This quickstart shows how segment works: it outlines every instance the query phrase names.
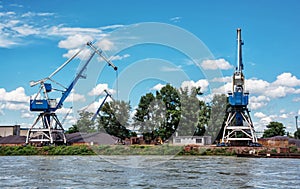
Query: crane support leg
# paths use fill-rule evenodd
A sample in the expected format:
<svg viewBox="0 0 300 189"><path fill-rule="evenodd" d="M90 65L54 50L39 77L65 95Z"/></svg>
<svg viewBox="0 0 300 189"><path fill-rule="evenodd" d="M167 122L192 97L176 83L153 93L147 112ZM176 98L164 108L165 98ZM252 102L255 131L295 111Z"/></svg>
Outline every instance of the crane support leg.
<svg viewBox="0 0 300 189"><path fill-rule="evenodd" d="M66 136L65 136L63 127L62 126L55 113L52 113L44 112L39 114L37 118L33 124L29 129L27 133L26 142L26 144L31 144L36 143L44 145L51 144L66 144L67 142Z"/></svg>

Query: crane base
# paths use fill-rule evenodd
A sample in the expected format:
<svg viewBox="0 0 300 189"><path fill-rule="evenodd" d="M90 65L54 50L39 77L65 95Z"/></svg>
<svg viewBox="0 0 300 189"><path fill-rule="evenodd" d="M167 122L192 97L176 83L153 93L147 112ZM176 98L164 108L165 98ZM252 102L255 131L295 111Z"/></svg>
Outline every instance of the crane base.
<svg viewBox="0 0 300 189"><path fill-rule="evenodd" d="M44 113L40 113L34 123L28 131L27 133L26 144L40 144L45 145L62 144L66 144L67 142L63 127L62 126L55 113L43 112Z"/></svg>

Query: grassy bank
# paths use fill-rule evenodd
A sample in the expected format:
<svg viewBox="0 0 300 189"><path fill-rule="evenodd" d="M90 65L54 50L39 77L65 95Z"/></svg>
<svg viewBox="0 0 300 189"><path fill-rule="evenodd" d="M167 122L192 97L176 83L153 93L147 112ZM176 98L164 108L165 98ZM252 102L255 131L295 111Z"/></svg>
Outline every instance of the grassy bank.
<svg viewBox="0 0 300 189"><path fill-rule="evenodd" d="M159 155L227 155L235 155L235 151L229 150L225 148L201 148L187 149L183 146L161 145L156 146L142 145L133 145L129 146L121 145L98 145L90 147L91 146L80 145L82 146L46 146L42 147L26 146L0 146L0 156L16 156L20 155L24 156L29 155L98 155Z"/></svg>
<svg viewBox="0 0 300 189"><path fill-rule="evenodd" d="M16 156L20 155L24 156L29 155L95 155L94 151L90 148L87 146L82 146L46 146L42 147L26 146L0 146L0 155L3 156Z"/></svg>

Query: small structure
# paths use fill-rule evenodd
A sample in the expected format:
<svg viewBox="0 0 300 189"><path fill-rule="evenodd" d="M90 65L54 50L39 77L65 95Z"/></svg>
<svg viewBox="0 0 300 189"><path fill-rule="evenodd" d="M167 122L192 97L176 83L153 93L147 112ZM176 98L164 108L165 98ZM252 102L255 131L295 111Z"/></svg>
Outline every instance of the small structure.
<svg viewBox="0 0 300 189"><path fill-rule="evenodd" d="M173 137L173 144L176 145L188 145L192 144L203 145L210 145L211 143L211 136L177 136Z"/></svg>
<svg viewBox="0 0 300 189"><path fill-rule="evenodd" d="M118 143L119 140L120 142L120 138L110 135L106 133L99 132L95 133L85 133L75 132L77 133L66 134L66 137L69 144L74 145L113 145Z"/></svg>
<svg viewBox="0 0 300 189"><path fill-rule="evenodd" d="M11 136L9 135L18 136L20 135L20 125L4 125L0 126L0 136L2 137Z"/></svg>

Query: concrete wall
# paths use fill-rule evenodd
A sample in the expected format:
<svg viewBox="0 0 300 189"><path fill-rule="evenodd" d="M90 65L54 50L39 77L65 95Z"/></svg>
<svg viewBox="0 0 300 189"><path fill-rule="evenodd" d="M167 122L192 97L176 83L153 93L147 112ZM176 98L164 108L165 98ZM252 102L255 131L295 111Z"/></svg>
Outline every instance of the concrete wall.
<svg viewBox="0 0 300 189"><path fill-rule="evenodd" d="M15 135L19 136L20 134L20 125L14 125L10 126L0 126L0 136L3 137L9 136L11 135Z"/></svg>

